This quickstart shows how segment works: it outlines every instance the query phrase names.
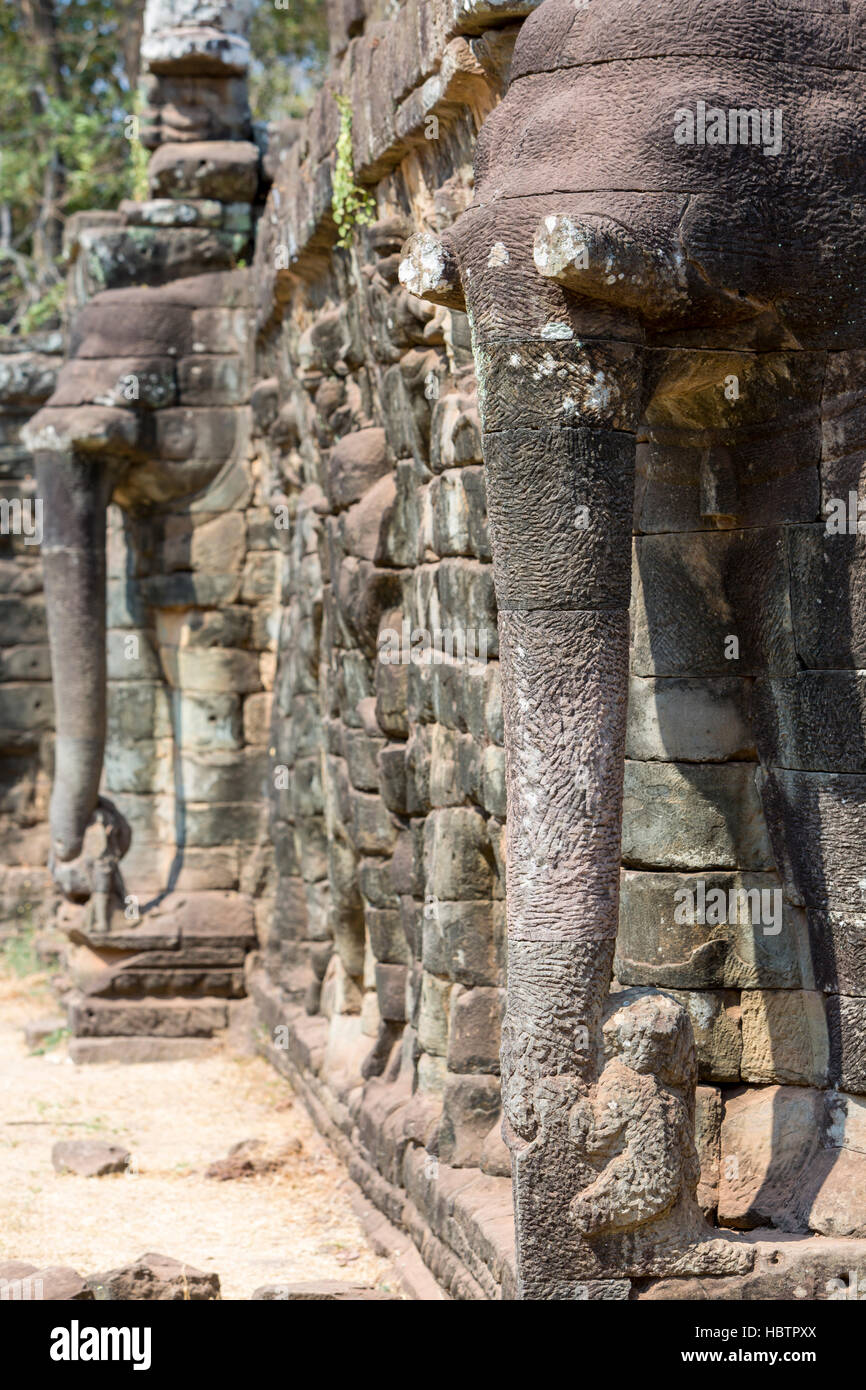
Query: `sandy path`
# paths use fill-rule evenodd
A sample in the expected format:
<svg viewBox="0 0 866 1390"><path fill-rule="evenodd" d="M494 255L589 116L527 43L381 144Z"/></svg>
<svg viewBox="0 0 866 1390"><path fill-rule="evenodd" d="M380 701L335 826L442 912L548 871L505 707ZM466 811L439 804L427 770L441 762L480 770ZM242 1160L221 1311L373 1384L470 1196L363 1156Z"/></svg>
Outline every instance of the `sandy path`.
<svg viewBox="0 0 866 1390"><path fill-rule="evenodd" d="M86 1275L127 1263L146 1251L158 1251L220 1275L224 1299L247 1299L259 1284L331 1279L358 1281L396 1290L388 1263L373 1253L351 1208L347 1173L317 1133L290 1089L261 1058L223 1054L202 1060L158 1064L73 1066L63 1043L44 1055L28 1055L22 1032L24 1022L58 1012L39 980L0 977L0 1259L24 1259L36 1265L70 1265ZM115 1175L94 1179L54 1174L50 1152L56 1140L93 1137L121 1144L132 1153L137 1176ZM203 1170L239 1140L260 1139L271 1154L298 1140L301 1146L278 1174L232 1181L205 1179Z"/></svg>

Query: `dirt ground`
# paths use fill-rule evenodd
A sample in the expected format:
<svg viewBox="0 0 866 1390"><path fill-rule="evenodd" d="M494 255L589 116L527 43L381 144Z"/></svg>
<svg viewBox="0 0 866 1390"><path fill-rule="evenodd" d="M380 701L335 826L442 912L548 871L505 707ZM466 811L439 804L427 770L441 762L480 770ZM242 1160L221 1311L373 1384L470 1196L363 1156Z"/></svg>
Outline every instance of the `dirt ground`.
<svg viewBox="0 0 866 1390"><path fill-rule="evenodd" d="M313 1127L288 1085L261 1058L224 1052L201 1060L154 1064L74 1066L62 1040L41 1055L30 1055L24 1041L23 1024L59 1012L41 977L18 978L3 971L0 961L0 1187L4 1214L0 1227L0 1260L21 1259L38 1266L69 1265L85 1276L125 1264L148 1251L163 1253L220 1276L223 1299L248 1299L257 1286L328 1279L368 1283L399 1294L390 1265L372 1251L352 1210L346 1172ZM134 1173L88 1178L54 1173L50 1153L56 1140L87 1138L123 1145L133 1156ZM204 1176L204 1170L238 1141L263 1140L257 1155L291 1151L279 1172L221 1182Z"/></svg>

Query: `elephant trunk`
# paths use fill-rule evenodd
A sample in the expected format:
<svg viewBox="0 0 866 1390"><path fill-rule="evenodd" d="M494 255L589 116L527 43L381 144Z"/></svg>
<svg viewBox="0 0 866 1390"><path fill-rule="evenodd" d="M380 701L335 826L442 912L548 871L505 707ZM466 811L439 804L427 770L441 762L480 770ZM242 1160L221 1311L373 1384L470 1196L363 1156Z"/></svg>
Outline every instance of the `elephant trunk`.
<svg viewBox="0 0 866 1390"><path fill-rule="evenodd" d="M112 488L111 475L103 460L70 451L59 453L39 452L36 459L37 487L44 506L43 568L56 717L55 769L50 814L52 868L63 886L63 867L81 855L85 833L97 809L106 735L106 511Z"/></svg>
<svg viewBox="0 0 866 1390"><path fill-rule="evenodd" d="M602 1011L609 987L618 921L622 796L629 656L629 613L635 436L608 424L485 430L488 512L491 525L498 607L507 759L509 986L503 1065L505 1115L517 1148L532 1140L542 1122L538 1085L565 1074L588 1085L595 1077L600 1047ZM490 390L480 353L485 417L490 419ZM628 367L628 388L635 389L634 357Z"/></svg>
<svg viewBox="0 0 866 1390"><path fill-rule="evenodd" d="M661 298L665 276L619 225L595 217L568 222L554 215L533 227L531 208L494 205L472 213L436 247L429 236L417 236L405 249L400 278L409 290L441 304L454 304L462 287L471 321L483 431L487 500L497 601L506 752L507 827L508 997L501 1052L504 1125L513 1160L520 1297L537 1297L539 1289L569 1288L583 1255L569 1216L569 1201L591 1180L569 1132L569 1112L598 1079L603 1057L602 1026L618 929L622 807L629 664L629 621L636 445L644 388L644 333L634 308L642 278ZM626 263L629 271L608 287L611 270L597 261Z"/></svg>

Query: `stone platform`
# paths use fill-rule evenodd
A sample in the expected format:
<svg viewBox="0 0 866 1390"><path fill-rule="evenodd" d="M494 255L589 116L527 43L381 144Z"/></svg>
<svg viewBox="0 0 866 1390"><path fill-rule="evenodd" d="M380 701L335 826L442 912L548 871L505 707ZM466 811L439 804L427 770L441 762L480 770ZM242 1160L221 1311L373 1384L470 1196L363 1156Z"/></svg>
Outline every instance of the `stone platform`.
<svg viewBox="0 0 866 1390"><path fill-rule="evenodd" d="M238 892L170 893L132 922L115 912L108 932L96 930L85 907L64 907L58 923L67 936L66 965L73 989L68 1001L71 1059L76 1062L177 1060L210 1051L229 1022L232 1003L245 995L243 961L256 942L252 899Z"/></svg>

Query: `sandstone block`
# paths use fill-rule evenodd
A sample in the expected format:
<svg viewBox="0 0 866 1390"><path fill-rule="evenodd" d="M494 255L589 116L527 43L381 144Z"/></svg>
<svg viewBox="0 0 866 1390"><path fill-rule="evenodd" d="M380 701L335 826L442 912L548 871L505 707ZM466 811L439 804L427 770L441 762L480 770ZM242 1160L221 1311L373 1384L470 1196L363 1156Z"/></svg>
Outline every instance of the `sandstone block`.
<svg viewBox="0 0 866 1390"><path fill-rule="evenodd" d="M499 1053L501 1024L505 1005L504 992L497 989L480 987L468 990L457 984L452 991L447 1059L449 1071L459 1073L490 1073L498 1076L500 1069Z"/></svg>
<svg viewBox="0 0 866 1390"><path fill-rule="evenodd" d="M736 763L717 765L626 761L623 824L623 860L627 865L696 870L708 862L714 866L768 871L774 867L763 811L755 782L756 764Z"/></svg>
<svg viewBox="0 0 866 1390"><path fill-rule="evenodd" d="M151 198L191 197L217 200L221 202L253 202L258 184L259 154L256 145L241 141L178 142L162 145L151 158L148 167L148 180Z"/></svg>
<svg viewBox="0 0 866 1390"><path fill-rule="evenodd" d="M176 1259L161 1254L147 1253L129 1265L88 1277L87 1283L97 1301L129 1301L134 1300L157 1301L212 1301L219 1298L220 1286L218 1274L201 1271Z"/></svg>
<svg viewBox="0 0 866 1390"><path fill-rule="evenodd" d="M814 992L795 990L743 990L741 1001L742 1041L741 1073L743 1080L763 1083L778 1082L820 1086L826 1083L829 1063L827 1029L822 996Z"/></svg>
<svg viewBox="0 0 866 1390"><path fill-rule="evenodd" d="M485 1142L498 1117L500 1106L500 1084L497 1077L490 1075L461 1076L449 1073L445 1082L439 1142L439 1159L454 1168L479 1167Z"/></svg>

